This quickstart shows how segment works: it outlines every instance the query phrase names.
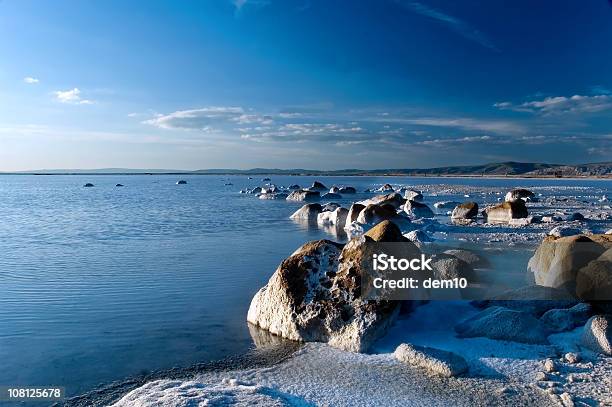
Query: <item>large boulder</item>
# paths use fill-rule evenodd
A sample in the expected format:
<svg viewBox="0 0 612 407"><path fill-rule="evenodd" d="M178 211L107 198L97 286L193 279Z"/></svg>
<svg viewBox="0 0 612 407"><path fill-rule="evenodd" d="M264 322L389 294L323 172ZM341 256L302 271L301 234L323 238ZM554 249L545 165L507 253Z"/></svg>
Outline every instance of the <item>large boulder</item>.
<svg viewBox="0 0 612 407"><path fill-rule="evenodd" d="M341 194L354 194L356 193L356 189L354 187L348 186L344 186L346 187L340 187L339 191L337 191Z"/></svg>
<svg viewBox="0 0 612 407"><path fill-rule="evenodd" d="M550 332L562 332L572 330L577 327L584 325L592 314L592 307L587 303L581 303L567 309L552 309L544 313L540 319L540 320Z"/></svg>
<svg viewBox="0 0 612 407"><path fill-rule="evenodd" d="M413 201L419 202L423 201L423 196L421 192L416 190L410 189L409 189L404 192L404 198L408 201L412 200Z"/></svg>
<svg viewBox="0 0 612 407"><path fill-rule="evenodd" d="M585 266L591 261L596 259L604 253L606 249L602 244L598 243L599 238L595 236L589 237L582 235L557 238L558 237L550 236L545 237L528 264L528 269L534 273L536 284L549 287L572 287L575 283L578 270Z"/></svg>
<svg viewBox="0 0 612 407"><path fill-rule="evenodd" d="M531 199L535 197L535 195L532 191L525 189L521 188L517 188L510 191L506 194L505 199L506 202L515 202L519 200L520 199L524 201Z"/></svg>
<svg viewBox="0 0 612 407"><path fill-rule="evenodd" d="M344 246L327 240L321 240L307 243L282 262L267 284L253 297L247 316L249 322L272 333L292 340L326 342L332 346L350 351L365 352L371 344L385 333L397 316L400 306L399 302L380 300L366 300L362 295L362 278L365 274L364 265L371 263L377 242L390 241L405 241L398 228L392 222L383 222L372 229L361 238L353 239Z"/></svg>
<svg viewBox="0 0 612 407"><path fill-rule="evenodd" d="M352 222L356 221L358 217L361 212L366 206L363 205L358 203L353 203L349 209L349 211L347 217L347 224L351 224Z"/></svg>
<svg viewBox="0 0 612 407"><path fill-rule="evenodd" d="M475 218L478 214L478 204L475 202L466 202L457 205L453 210L451 217L453 220L457 219L462 220L467 219L471 219Z"/></svg>
<svg viewBox="0 0 612 407"><path fill-rule="evenodd" d="M396 193L392 193L384 195L378 195L369 199L364 200L357 203L367 206L372 204L375 205L390 205L397 209L398 208L403 205L405 201L400 194Z"/></svg>
<svg viewBox="0 0 612 407"><path fill-rule="evenodd" d="M280 199L284 200L288 198L288 194L280 192L269 192L265 193L259 194L258 198L264 200L273 200Z"/></svg>
<svg viewBox="0 0 612 407"><path fill-rule="evenodd" d="M456 376L467 371L468 367L467 363L463 357L452 352L434 348L420 346L404 343L396 348L394 355L398 360L411 366L423 369L428 372L437 375L445 377L451 377Z"/></svg>
<svg viewBox="0 0 612 407"><path fill-rule="evenodd" d="M597 258L578 270L576 278L576 293L579 298L590 301L612 301L612 246Z"/></svg>
<svg viewBox="0 0 612 407"><path fill-rule="evenodd" d="M486 219L487 223L491 223L495 224L500 223L510 223L512 219L526 218L529 215L525 204L523 200L520 199L513 202L503 202L503 203L485 208L483 214Z"/></svg>
<svg viewBox="0 0 612 407"><path fill-rule="evenodd" d="M392 206L384 205L380 205L370 204L365 207L359 214L356 220L362 224L369 224L373 225L386 220L390 220L397 216L396 212Z"/></svg>
<svg viewBox="0 0 612 407"><path fill-rule="evenodd" d="M319 192L315 191L301 190L291 192L286 199L292 201L318 201L321 197Z"/></svg>
<svg viewBox="0 0 612 407"><path fill-rule="evenodd" d="M325 185L318 181L314 181L310 188L308 189L311 191L316 191L320 192L327 191L328 189Z"/></svg>
<svg viewBox="0 0 612 407"><path fill-rule="evenodd" d="M462 322L455 326L455 330L459 337L465 338L474 337L486 337L490 339L502 340L533 344L547 344L547 332L542 323L529 313L512 310L506 308L494 306L489 308Z"/></svg>
<svg viewBox="0 0 612 407"><path fill-rule="evenodd" d="M380 187L379 190L381 192L393 192L394 190L393 186L387 183Z"/></svg>
<svg viewBox="0 0 612 407"><path fill-rule="evenodd" d="M408 214L413 216L416 218L431 218L435 216L432 210L425 204L412 200L408 200L404 206L404 211Z"/></svg>
<svg viewBox="0 0 612 407"><path fill-rule="evenodd" d="M332 211L324 211L318 214L317 219L318 224L325 226L333 226L339 229L344 229L348 213L348 209L339 207Z"/></svg>
<svg viewBox="0 0 612 407"><path fill-rule="evenodd" d="M605 355L612 356L612 315L597 315L588 320L584 328L581 340L582 345L594 351Z"/></svg>

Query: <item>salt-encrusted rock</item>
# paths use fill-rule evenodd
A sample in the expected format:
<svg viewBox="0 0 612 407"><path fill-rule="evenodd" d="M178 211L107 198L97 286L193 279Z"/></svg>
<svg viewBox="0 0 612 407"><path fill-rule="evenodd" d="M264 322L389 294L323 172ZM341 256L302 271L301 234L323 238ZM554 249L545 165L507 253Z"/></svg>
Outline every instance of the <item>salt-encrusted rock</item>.
<svg viewBox="0 0 612 407"><path fill-rule="evenodd" d="M504 202L500 204L485 208L483 215L486 219L487 223L509 223L511 219L525 218L529 215L523 199L511 202Z"/></svg>
<svg viewBox="0 0 612 407"><path fill-rule="evenodd" d="M433 269L435 278L440 279L467 278L470 282L474 277L474 270L468 263L454 256L446 254L437 254L432 257L431 266Z"/></svg>
<svg viewBox="0 0 612 407"><path fill-rule="evenodd" d="M364 205L357 203L353 203L349 209L349 211L347 217L347 225L352 223L352 222L356 221L360 213L365 207Z"/></svg>
<svg viewBox="0 0 612 407"><path fill-rule="evenodd" d="M495 296L490 300L480 301L474 305L482 308L490 306L499 306L510 309L525 312L535 316L539 317L547 311L553 309L561 309L570 308L580 302L569 292L563 289L533 285L510 290Z"/></svg>
<svg viewBox="0 0 612 407"><path fill-rule="evenodd" d="M267 199L271 200L278 199L283 199L283 200L287 199L288 195L289 194L284 193L268 192L270 193L265 193L259 194L258 198L261 199Z"/></svg>
<svg viewBox="0 0 612 407"><path fill-rule="evenodd" d="M575 283L578 270L586 265L591 261L597 259L605 250L604 246L595 241L603 240L595 235L589 237L581 235L557 238L553 236L546 236L528 263L528 269L534 273L536 284L551 287L561 287L567 284L571 284Z"/></svg>
<svg viewBox="0 0 612 407"><path fill-rule="evenodd" d="M426 232L420 229L418 229L405 234L404 233L404 237L405 237L412 242L417 243L428 243L433 242L434 239L429 236Z"/></svg>
<svg viewBox="0 0 612 407"><path fill-rule="evenodd" d="M471 266L475 268L483 268L490 267L490 263L487 259L476 254L474 252L463 249L450 249L443 252L444 253L458 258L469 264Z"/></svg>
<svg viewBox="0 0 612 407"><path fill-rule="evenodd" d="M387 183L388 184L385 184L381 187L379 189L380 192L393 192L394 190L393 186Z"/></svg>
<svg viewBox="0 0 612 407"><path fill-rule="evenodd" d="M322 212L322 208L320 204L316 203L310 203L304 205L290 216L290 219L308 221L317 221L318 214Z"/></svg>
<svg viewBox="0 0 612 407"><path fill-rule="evenodd" d="M434 207L438 209L450 209L454 208L461 203L454 201L441 201L439 202L434 203Z"/></svg>
<svg viewBox="0 0 612 407"><path fill-rule="evenodd" d="M344 186L346 187L341 187L338 192L341 194L354 194L356 193L356 189L354 187L348 186Z"/></svg>
<svg viewBox="0 0 612 407"><path fill-rule="evenodd" d="M360 239L353 239L344 246L327 240L321 240L307 243L282 262L267 284L253 298L247 316L249 322L280 336L293 340L326 342L335 347L350 351L365 352L373 342L384 334L397 316L400 306L398 302L379 300L365 300L362 296L361 278L372 257L378 241L402 241L401 249L406 251L406 256L415 256L419 251L415 246L405 240L397 226L390 222L383 222L372 229Z"/></svg>
<svg viewBox="0 0 612 407"><path fill-rule="evenodd" d="M612 315L597 315L589 319L585 326L581 340L582 345L596 352L611 356L612 356Z"/></svg>
<svg viewBox="0 0 612 407"><path fill-rule="evenodd" d="M314 181L310 188L308 189L311 191L317 191L321 192L329 190L328 189L325 185L318 181Z"/></svg>
<svg viewBox="0 0 612 407"><path fill-rule="evenodd" d="M400 194L396 193L391 193L384 195L379 195L369 199L357 202L360 204L366 206L373 204L374 205L390 205L397 209L398 208L403 205L405 201Z"/></svg>
<svg viewBox="0 0 612 407"><path fill-rule="evenodd" d="M596 259L591 261L585 266L579 269L576 278L576 293L579 298L590 301L607 301L612 302L612 247L607 250Z"/></svg>
<svg viewBox="0 0 612 407"><path fill-rule="evenodd" d="M334 193L329 192L321 196L321 199L325 200L340 199L343 197L340 194Z"/></svg>
<svg viewBox="0 0 612 407"><path fill-rule="evenodd" d="M329 226L334 226L339 229L344 228L348 212L348 209L339 207L332 211L325 211L318 214L317 221L320 225Z"/></svg>
<svg viewBox="0 0 612 407"><path fill-rule="evenodd" d="M412 200L408 200L404 206L404 211L408 214L413 216L417 218L430 218L434 217L433 211L425 204Z"/></svg>
<svg viewBox="0 0 612 407"><path fill-rule="evenodd" d="M451 377L459 375L467 371L468 367L467 363L464 358L455 353L435 348L419 346L403 343L397 347L394 353L397 360L412 366L424 369L431 373L445 377Z"/></svg>
<svg viewBox="0 0 612 407"><path fill-rule="evenodd" d="M561 226L557 226L548 232L549 237L550 236L559 237L564 237L577 235L582 234L580 230L576 228Z"/></svg>
<svg viewBox="0 0 612 407"><path fill-rule="evenodd" d="M520 199L525 200L527 200L527 198L533 198L536 196L533 192L526 189L518 188L519 189L514 189L508 192L505 197L505 201L508 202L515 202Z"/></svg>
<svg viewBox="0 0 612 407"><path fill-rule="evenodd" d="M474 316L455 326L455 330L459 337L486 337L491 339L504 340L524 343L537 344L547 344L547 333L545 329L538 319L527 313L494 306L486 309Z"/></svg>
<svg viewBox="0 0 612 407"><path fill-rule="evenodd" d="M478 204L475 202L466 202L458 205L454 208L451 217L453 219L472 219L476 217L478 213Z"/></svg>
<svg viewBox="0 0 612 407"><path fill-rule="evenodd" d="M341 206L340 204L333 202L328 202L322 205L322 212L327 211L333 211L337 209L337 208Z"/></svg>
<svg viewBox="0 0 612 407"><path fill-rule="evenodd" d="M299 190L291 192L292 193L285 199L292 201L316 201L320 200L320 193L316 191Z"/></svg>
<svg viewBox="0 0 612 407"><path fill-rule="evenodd" d="M410 190L406 190L404 194L404 198L408 201L412 200L413 201L420 202L423 200L423 196L421 192L416 190L408 189Z"/></svg>
<svg viewBox="0 0 612 407"><path fill-rule="evenodd" d="M586 303L580 303L568 309L552 309L544 313L540 319L540 320L550 332L562 332L572 330L577 327L584 325L592 314L592 308L590 304Z"/></svg>

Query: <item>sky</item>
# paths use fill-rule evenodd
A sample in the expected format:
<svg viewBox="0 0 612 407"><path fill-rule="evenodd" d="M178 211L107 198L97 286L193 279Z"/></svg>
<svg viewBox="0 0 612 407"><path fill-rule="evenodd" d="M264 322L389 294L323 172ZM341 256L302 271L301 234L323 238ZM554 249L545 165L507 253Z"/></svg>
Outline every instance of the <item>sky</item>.
<svg viewBox="0 0 612 407"><path fill-rule="evenodd" d="M0 0L0 171L44 169L147 168L167 169L246 168L370 169L379 168L417 168L508 161L563 163L570 164L609 161L612 154L612 3L608 0L573 1L465 0L460 1L422 0L212 0L186 1Z"/></svg>

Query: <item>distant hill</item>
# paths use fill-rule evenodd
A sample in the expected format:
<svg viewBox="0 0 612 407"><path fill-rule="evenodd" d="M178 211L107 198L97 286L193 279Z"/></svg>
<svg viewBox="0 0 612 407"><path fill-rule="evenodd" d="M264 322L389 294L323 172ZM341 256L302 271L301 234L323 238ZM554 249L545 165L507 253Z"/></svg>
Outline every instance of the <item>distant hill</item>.
<svg viewBox="0 0 612 407"><path fill-rule="evenodd" d="M508 162L463 166L453 166L429 168L395 169L377 169L373 170L351 169L335 170L283 169L255 168L246 170L232 169L205 169L193 171L186 170L158 169L131 169L115 168L84 170L80 169L23 171L14 174L93 174L171 174L234 175L238 174L245 175L378 175L451 176L508 176L543 177L612 177L612 162L594 163L574 165L536 163Z"/></svg>

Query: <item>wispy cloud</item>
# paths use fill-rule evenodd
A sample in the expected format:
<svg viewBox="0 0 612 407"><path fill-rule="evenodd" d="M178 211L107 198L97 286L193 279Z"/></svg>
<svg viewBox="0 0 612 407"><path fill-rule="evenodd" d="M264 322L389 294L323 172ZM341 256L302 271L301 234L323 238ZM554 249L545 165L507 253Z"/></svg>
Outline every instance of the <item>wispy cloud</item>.
<svg viewBox="0 0 612 407"><path fill-rule="evenodd" d="M612 110L612 95L602 94L603 95L588 96L576 95L569 97L562 96L548 97L544 99L524 102L519 104L515 104L511 102L498 102L493 105L500 110L508 110L520 112L528 112L545 116L557 115L571 113L596 113L609 110Z"/></svg>
<svg viewBox="0 0 612 407"><path fill-rule="evenodd" d="M39 79L32 77L28 76L23 78L23 81L28 84L35 84L39 83Z"/></svg>
<svg viewBox="0 0 612 407"><path fill-rule="evenodd" d="M247 6L262 7L266 6L270 4L270 0L230 0L230 1L233 5L235 8L236 13L238 13L244 8Z"/></svg>
<svg viewBox="0 0 612 407"><path fill-rule="evenodd" d="M484 47L497 52L501 52L486 35L468 23L456 17L418 2L401 0L395 0L396 3L409 10L437 21L451 29L467 39L477 43Z"/></svg>
<svg viewBox="0 0 612 407"><path fill-rule="evenodd" d="M469 118L455 118L433 117L426 117L422 118L393 118L385 119L385 121L392 122L410 124L421 126L455 128L470 131L482 131L506 135L526 133L527 129L524 126L516 122L499 120L492 120Z"/></svg>
<svg viewBox="0 0 612 407"><path fill-rule="evenodd" d="M158 115L154 118L143 121L144 124L152 125L159 128L166 129L200 130L209 132L214 130L218 127L226 126L229 124L237 124L242 125L249 124L270 125L273 121L272 117L268 115L255 114L240 107L220 107L216 106L196 109L184 110L177 111L164 115Z"/></svg>
<svg viewBox="0 0 612 407"><path fill-rule="evenodd" d="M62 103L73 104L87 105L95 103L93 100L85 99L81 97L81 92L78 88L74 88L69 90L63 91L55 91L54 93L56 100Z"/></svg>

